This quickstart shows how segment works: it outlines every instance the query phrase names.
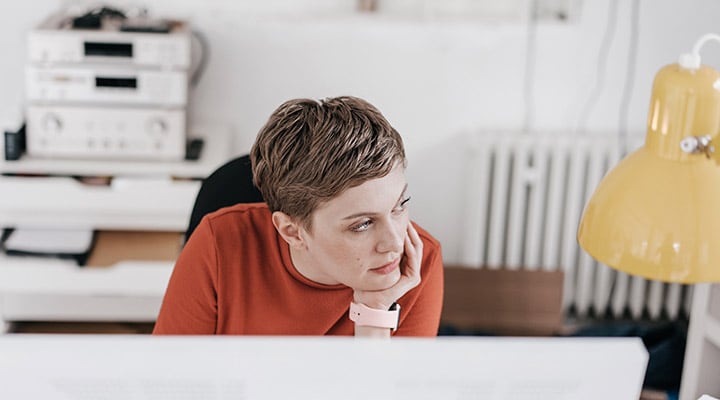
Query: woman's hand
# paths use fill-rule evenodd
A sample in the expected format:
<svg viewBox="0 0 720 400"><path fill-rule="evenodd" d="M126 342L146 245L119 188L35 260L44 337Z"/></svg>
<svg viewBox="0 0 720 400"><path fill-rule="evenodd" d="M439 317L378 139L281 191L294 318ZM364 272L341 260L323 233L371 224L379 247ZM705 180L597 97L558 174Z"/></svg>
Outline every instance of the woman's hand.
<svg viewBox="0 0 720 400"><path fill-rule="evenodd" d="M377 291L357 290L354 291L354 301L375 309L382 310L387 310L401 297L420 283L421 279L421 265L423 253L423 244L412 222L408 222L407 233L404 242L404 253L400 265L401 278L394 285L386 289Z"/></svg>

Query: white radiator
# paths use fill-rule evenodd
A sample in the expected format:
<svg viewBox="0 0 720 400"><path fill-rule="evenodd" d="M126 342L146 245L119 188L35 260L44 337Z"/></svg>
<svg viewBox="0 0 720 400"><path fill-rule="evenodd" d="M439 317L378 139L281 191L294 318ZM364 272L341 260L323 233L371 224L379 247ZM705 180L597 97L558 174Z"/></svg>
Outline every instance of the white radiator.
<svg viewBox="0 0 720 400"><path fill-rule="evenodd" d="M462 262L467 265L491 268L563 270L565 275L563 306L565 311L581 317L610 315L616 318L666 318L673 319L690 314L691 286L650 281L619 272L595 261L579 247L576 238L577 228L585 203L607 170L618 162L620 153L615 135L523 134L478 134L470 137L470 158L468 176L467 216L462 247ZM643 138L638 138L636 145L642 144Z"/></svg>

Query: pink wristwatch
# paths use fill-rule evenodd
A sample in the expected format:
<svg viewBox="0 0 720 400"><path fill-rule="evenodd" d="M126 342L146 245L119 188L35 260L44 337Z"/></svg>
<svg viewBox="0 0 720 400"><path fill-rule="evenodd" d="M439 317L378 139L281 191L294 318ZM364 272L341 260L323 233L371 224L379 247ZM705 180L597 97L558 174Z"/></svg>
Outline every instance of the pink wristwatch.
<svg viewBox="0 0 720 400"><path fill-rule="evenodd" d="M350 302L349 317L357 326L368 326L392 329L394 332L397 328L399 323L400 309L400 305L396 303L393 304L388 311L385 311L371 308L361 303Z"/></svg>

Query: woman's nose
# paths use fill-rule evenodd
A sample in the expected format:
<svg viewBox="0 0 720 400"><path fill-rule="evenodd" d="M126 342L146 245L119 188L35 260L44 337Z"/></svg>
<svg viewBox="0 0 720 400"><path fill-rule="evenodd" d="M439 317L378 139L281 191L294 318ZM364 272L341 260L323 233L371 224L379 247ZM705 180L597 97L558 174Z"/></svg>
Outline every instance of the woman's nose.
<svg viewBox="0 0 720 400"><path fill-rule="evenodd" d="M384 224L377 246L377 251L381 253L394 252L398 254L403 253L405 232L405 224L395 223L390 222L385 224Z"/></svg>

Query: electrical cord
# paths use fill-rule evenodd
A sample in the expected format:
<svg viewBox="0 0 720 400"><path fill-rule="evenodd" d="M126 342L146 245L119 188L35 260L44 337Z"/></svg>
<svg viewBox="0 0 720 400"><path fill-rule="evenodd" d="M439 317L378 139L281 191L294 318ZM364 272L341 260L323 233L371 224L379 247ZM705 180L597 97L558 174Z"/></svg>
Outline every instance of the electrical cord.
<svg viewBox="0 0 720 400"><path fill-rule="evenodd" d="M628 51L625 82L623 88L621 103L619 111L618 130L618 144L621 158L625 156L628 150L627 135L628 137L628 114L632 93L634 87L639 31L639 26L640 0L632 0L630 27L630 37Z"/></svg>
<svg viewBox="0 0 720 400"><path fill-rule="evenodd" d="M534 121L534 78L536 59L536 38L538 14L538 0L532 0L530 6L530 14L527 25L526 46L525 73L524 86L523 91L525 112L523 126L524 132L527 133L532 129Z"/></svg>
<svg viewBox="0 0 720 400"><path fill-rule="evenodd" d="M709 33L704 35L697 41L693 47L693 54L699 56L700 51L703 45L708 42L708 41L713 40L720 42L720 35L712 33Z"/></svg>
<svg viewBox="0 0 720 400"><path fill-rule="evenodd" d="M587 121L602 91L604 85L606 66L608 60L607 56L613 39L616 28L617 13L618 5L618 0L611 0L609 3L606 27L598 54L596 73L596 80L592 91L581 112L577 130L585 133Z"/></svg>
<svg viewBox="0 0 720 400"><path fill-rule="evenodd" d="M701 64L701 60L700 51L703 45L709 41L714 40L720 43L720 35L713 33L708 33L699 38L694 45L691 53L682 54L679 58L678 62L681 67L691 69L696 69L700 68Z"/></svg>
<svg viewBox="0 0 720 400"><path fill-rule="evenodd" d="M199 55L197 64L193 67L189 83L191 87L196 87L200 79L203 75L206 69L210 53L210 47L207 38L200 32L196 30L192 30L192 37L195 41L199 50Z"/></svg>

